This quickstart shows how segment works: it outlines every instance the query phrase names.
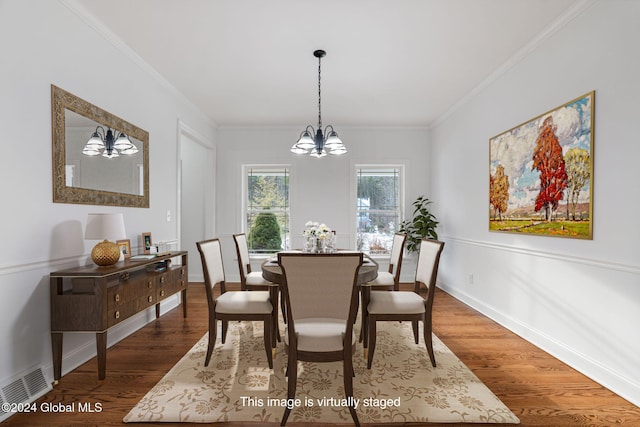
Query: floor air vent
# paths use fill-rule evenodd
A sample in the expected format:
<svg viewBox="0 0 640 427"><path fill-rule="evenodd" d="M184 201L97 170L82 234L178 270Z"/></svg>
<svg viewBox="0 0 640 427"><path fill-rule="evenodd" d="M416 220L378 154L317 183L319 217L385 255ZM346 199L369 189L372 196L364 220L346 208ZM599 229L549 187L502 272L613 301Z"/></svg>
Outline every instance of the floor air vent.
<svg viewBox="0 0 640 427"><path fill-rule="evenodd" d="M48 388L48 386L42 371L41 369L36 369L36 370L28 374L24 378L24 383L25 381L30 397L38 394L42 391Z"/></svg>
<svg viewBox="0 0 640 427"><path fill-rule="evenodd" d="M29 395L25 386L22 379L18 379L7 385L2 388L5 399L8 403L19 403L28 401Z"/></svg>
<svg viewBox="0 0 640 427"><path fill-rule="evenodd" d="M0 404L7 403L19 403L28 402L34 400L42 395L44 391L48 390L49 386L43 373L42 369L38 368L22 377L0 388ZM0 409L0 421L12 414Z"/></svg>

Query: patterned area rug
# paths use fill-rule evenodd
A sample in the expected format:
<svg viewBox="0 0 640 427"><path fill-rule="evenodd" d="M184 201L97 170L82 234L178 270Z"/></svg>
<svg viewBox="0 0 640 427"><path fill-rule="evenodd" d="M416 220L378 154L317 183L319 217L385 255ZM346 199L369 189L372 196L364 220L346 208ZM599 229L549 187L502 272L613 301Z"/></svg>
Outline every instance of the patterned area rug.
<svg viewBox="0 0 640 427"><path fill-rule="evenodd" d="M294 407L289 418L290 422L315 422L353 424L343 394L342 362L326 363L299 362L298 383L295 402L286 402L286 357L283 343L278 343L273 371L268 368L262 337L262 324L258 322L230 322L226 344L220 344L220 333L209 367L204 367L207 342L206 334L124 418L123 422L181 422L204 423L232 421L250 421L264 423L279 423L287 403ZM434 345L437 367L432 369L421 335L421 345L414 345L410 322L380 322L378 330L378 337L372 369L367 371L361 345L354 356L355 377L354 388L358 416L361 423L446 422L469 423L519 423L518 418L434 335Z"/></svg>

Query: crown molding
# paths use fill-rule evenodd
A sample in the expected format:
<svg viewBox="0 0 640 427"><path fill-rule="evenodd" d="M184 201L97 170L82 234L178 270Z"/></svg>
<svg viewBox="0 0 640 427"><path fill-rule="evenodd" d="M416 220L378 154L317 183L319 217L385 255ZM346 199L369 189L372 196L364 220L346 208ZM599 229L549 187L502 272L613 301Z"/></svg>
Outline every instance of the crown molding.
<svg viewBox="0 0 640 427"><path fill-rule="evenodd" d="M171 93L179 99L190 109L203 120L213 128L218 128L217 124L207 116L181 92L166 79L140 56L120 38L114 33L101 21L76 0L59 0L59 2L80 18L99 35L109 42L119 51L134 63Z"/></svg>
<svg viewBox="0 0 640 427"><path fill-rule="evenodd" d="M578 16L596 4L599 0L580 0L561 15L538 35L517 52L509 59L463 97L444 113L427 126L432 129L443 123L452 115L498 79L523 60L543 43L574 20Z"/></svg>

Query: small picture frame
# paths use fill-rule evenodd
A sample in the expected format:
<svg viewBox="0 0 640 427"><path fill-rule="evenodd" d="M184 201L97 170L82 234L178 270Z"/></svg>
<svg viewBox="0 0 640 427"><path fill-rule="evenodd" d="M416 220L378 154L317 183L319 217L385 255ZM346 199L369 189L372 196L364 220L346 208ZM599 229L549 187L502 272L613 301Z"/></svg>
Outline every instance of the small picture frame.
<svg viewBox="0 0 640 427"><path fill-rule="evenodd" d="M127 259L131 257L131 248L130 239L125 239L121 240L117 240L116 244L117 244L119 248L121 253L123 254L125 259Z"/></svg>
<svg viewBox="0 0 640 427"><path fill-rule="evenodd" d="M146 232L142 233L142 239L143 253L146 254L150 254L151 252L152 242L151 233L149 232Z"/></svg>

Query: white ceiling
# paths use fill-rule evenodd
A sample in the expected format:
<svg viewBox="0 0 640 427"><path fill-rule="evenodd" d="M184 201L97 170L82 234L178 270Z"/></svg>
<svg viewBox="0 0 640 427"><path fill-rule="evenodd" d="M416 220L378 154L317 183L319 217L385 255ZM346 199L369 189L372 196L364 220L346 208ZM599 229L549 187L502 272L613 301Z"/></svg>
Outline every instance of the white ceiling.
<svg viewBox="0 0 640 427"><path fill-rule="evenodd" d="M540 39L580 5L582 0L188 0L71 0L72 7L93 15L219 126L290 125L300 126L317 123L317 59L312 55L315 49L325 49L328 55L322 60L322 123L339 126L428 126L448 112L467 95Z"/></svg>

